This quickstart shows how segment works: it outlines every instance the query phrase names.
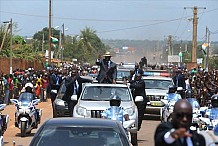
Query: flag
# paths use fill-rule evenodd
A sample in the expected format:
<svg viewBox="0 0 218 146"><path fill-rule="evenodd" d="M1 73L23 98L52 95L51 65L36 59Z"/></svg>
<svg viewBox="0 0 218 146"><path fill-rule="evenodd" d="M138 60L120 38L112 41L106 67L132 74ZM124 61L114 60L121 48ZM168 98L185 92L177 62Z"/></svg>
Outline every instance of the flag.
<svg viewBox="0 0 218 146"><path fill-rule="evenodd" d="M210 45L208 43L204 43L202 46L202 50L205 56L207 53L207 47Z"/></svg>
<svg viewBox="0 0 218 146"><path fill-rule="evenodd" d="M52 43L57 43L58 41L58 39L54 37L51 37L52 41Z"/></svg>

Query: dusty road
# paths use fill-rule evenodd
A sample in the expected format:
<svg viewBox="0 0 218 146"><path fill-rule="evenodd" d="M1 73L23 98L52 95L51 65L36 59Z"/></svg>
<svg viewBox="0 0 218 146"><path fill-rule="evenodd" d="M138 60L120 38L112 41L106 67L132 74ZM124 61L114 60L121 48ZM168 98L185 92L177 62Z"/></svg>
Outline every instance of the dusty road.
<svg viewBox="0 0 218 146"><path fill-rule="evenodd" d="M31 140L35 133L36 133L37 129L33 130L31 134L29 136L22 138L20 136L20 129L16 128L14 125L14 120L15 106L13 105L8 105L3 112L9 114L9 119L8 128L4 135L5 146L12 146L14 140L16 142L16 146L28 146ZM160 122L159 121L151 120L144 120L143 123L142 127L138 134L138 142L139 146L153 146L154 144L153 139L154 131L156 127ZM52 118L52 108L50 100L46 102L42 102L37 105L37 108L41 108L43 113L42 114L42 119L41 123L50 118Z"/></svg>

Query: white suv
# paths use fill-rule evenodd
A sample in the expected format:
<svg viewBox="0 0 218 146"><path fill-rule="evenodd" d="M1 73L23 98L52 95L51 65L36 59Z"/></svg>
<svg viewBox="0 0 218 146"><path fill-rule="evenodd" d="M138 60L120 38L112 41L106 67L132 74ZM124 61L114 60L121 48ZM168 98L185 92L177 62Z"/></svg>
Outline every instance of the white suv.
<svg viewBox="0 0 218 146"><path fill-rule="evenodd" d="M141 97L136 98L134 103L134 101L131 92L128 86L123 84L108 84L90 83L86 83L83 85L83 89L81 95L78 100L78 103L75 105L73 113L73 117L95 118L101 118L101 113L105 110L110 107L109 100L112 94L113 95L118 95L121 99L121 105L124 109L129 115L130 120L135 120L135 122L129 131L131 132L131 135L135 133L136 140L137 141L138 121L138 111L135 102L143 100L143 98ZM72 100L76 100L76 97L72 97Z"/></svg>

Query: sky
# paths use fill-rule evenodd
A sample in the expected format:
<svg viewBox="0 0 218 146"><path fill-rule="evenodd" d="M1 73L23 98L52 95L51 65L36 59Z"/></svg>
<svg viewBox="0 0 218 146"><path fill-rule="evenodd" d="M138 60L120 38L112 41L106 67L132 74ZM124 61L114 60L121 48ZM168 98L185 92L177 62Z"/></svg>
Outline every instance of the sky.
<svg viewBox="0 0 218 146"><path fill-rule="evenodd" d="M199 7L198 12L198 41L205 41L206 28L207 26L211 33L210 38L211 41L218 41L218 0L52 0L52 27L60 26L60 30L63 23L68 30L64 34L74 36L80 34L80 31L89 26L91 29L95 30L97 35L102 39L118 39L141 40L149 39L150 40L163 40L167 38L167 36L172 35L174 40L192 40L192 34L193 26L192 22L193 14L193 7L195 6ZM15 33L22 36L32 36L43 28L48 26L49 0L0 0L0 22L9 21L12 17L12 21L16 23L18 27Z"/></svg>

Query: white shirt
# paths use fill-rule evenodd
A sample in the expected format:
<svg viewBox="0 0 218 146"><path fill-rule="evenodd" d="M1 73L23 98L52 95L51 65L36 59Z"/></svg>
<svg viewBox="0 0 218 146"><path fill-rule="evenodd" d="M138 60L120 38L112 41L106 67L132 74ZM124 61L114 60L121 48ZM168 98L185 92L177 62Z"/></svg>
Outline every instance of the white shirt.
<svg viewBox="0 0 218 146"><path fill-rule="evenodd" d="M164 136L164 140L167 144L171 144L177 139L174 139L171 135L170 131L168 131ZM187 146L193 146L193 144L190 137L187 137L186 140ZM188 132L189 134L189 131Z"/></svg>
<svg viewBox="0 0 218 146"><path fill-rule="evenodd" d="M73 95L77 95L79 85L77 80L75 80L74 83L74 91Z"/></svg>

